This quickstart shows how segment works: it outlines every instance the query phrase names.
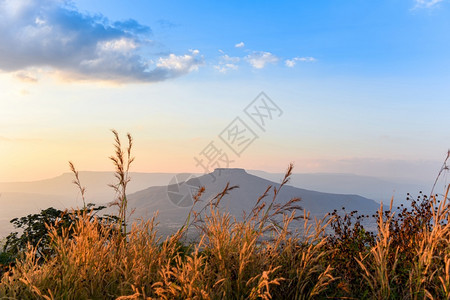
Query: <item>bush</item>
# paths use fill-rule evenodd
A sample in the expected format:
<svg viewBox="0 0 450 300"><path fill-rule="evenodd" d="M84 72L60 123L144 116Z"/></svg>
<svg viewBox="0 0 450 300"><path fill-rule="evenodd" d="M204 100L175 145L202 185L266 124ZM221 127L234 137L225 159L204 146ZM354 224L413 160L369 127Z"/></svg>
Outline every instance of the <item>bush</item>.
<svg viewBox="0 0 450 300"><path fill-rule="evenodd" d="M15 256L15 262L4 270L0 283L0 298L23 299L269 299L359 298L370 299L450 299L450 206L448 200L450 184L442 197L435 195L429 198L422 195L408 207L381 208L372 216L377 222L377 230L373 233L366 231L361 221L371 216L362 216L355 211L342 216L335 212L321 220L311 222L308 213L298 216L300 199L294 199L281 206L275 200L281 188L288 182L292 169L291 164L279 188L268 187L249 214L239 221L218 209L222 197L235 187L228 186L202 208L193 207L184 224L176 233L162 241L157 238L156 216L147 222L135 223L129 231L124 223L126 216L126 187L128 167L118 159L115 163L119 185L112 186L121 192L118 200L119 214L118 218L103 220L95 215L95 211L85 207L81 210L62 213L53 209L44 210L39 214L12 220L25 229L22 236L12 234L7 242L7 249L17 249L1 254L0 259L7 263ZM198 241L189 245L182 243L189 229L194 226L200 234ZM115 132L117 157L123 156L118 138ZM201 188L195 198L195 206L199 203L205 188ZM270 201L266 199L271 188L275 195ZM77 173L73 167L78 187L82 189Z"/></svg>

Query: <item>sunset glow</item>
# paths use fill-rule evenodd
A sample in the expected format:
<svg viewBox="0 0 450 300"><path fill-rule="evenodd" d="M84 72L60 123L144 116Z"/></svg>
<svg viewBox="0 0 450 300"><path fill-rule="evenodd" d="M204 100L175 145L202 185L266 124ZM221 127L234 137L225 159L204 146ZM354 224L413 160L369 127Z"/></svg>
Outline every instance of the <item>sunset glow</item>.
<svg viewBox="0 0 450 300"><path fill-rule="evenodd" d="M426 178L436 173L449 146L450 132L448 86L450 67L448 29L449 4L445 1L425 1L336 3L258 2L196 2L118 1L16 1L2 0L0 7L0 181L24 181L53 177L67 171L67 161L72 160L81 170L110 170L111 132L113 127L123 134L130 132L135 140L136 172L203 172L193 159L212 141L217 140L218 146L234 161L230 166L281 172L289 162L295 162L296 172L337 172L394 177ZM253 127L259 138L238 157L217 136L239 115L246 123L244 109L263 90L283 111L282 117L272 120L265 131Z"/></svg>

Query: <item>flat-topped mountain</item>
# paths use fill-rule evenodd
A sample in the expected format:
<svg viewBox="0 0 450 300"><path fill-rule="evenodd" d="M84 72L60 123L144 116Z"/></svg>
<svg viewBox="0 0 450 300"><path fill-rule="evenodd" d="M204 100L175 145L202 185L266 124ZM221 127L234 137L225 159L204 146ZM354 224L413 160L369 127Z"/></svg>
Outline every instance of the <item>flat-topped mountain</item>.
<svg viewBox="0 0 450 300"><path fill-rule="evenodd" d="M156 210L160 211L160 221L181 222L189 211L192 200L189 193L195 191L199 185L207 187L202 199L204 203L224 188L227 183L240 186L223 199L223 203L233 214L240 216L243 210L248 210L252 208L257 198L264 192L268 185L278 186L284 175L259 171L248 171L236 168L220 168L207 175L189 174L161 173L130 173L131 180L128 186L130 208L136 208L133 217L149 217ZM394 188L415 193L421 188L415 185L407 186L403 184L369 177L345 174L292 174L289 186L285 186L279 196L279 200L285 201L293 197L302 197L301 205L312 213L318 215L343 206L349 211L355 209L371 213L378 208L378 204L367 198L388 203ZM13 229L9 221L14 218L38 212L51 206L60 209L82 207L82 202L78 189L72 182L74 178L72 173L66 173L57 177L39 181L0 183L0 238L5 236ZM110 172L81 171L80 178L82 185L86 187L86 201L98 204L105 204L114 200L114 191L107 185L115 182L114 174ZM110 213L116 213L115 208L110 208ZM354 195L360 194L365 198Z"/></svg>
<svg viewBox="0 0 450 300"><path fill-rule="evenodd" d="M206 203L225 188L227 184L239 187L230 191L220 202L220 207L239 219L243 212L250 212L257 200L270 185L278 188L279 184L248 173L243 169L226 169L220 168L211 173L196 177L189 174L180 174L174 177L170 184L166 186L156 186L128 195L128 208L134 211L131 218L134 220L151 218L158 210L158 220L162 226L167 226L175 228L184 222L192 206L192 196L196 194L199 187L204 186L205 191L201 198L201 202L197 203L198 210L202 208ZM373 214L380 206L377 202L357 195L349 194L338 194L326 193L303 189L285 185L277 196L276 202L285 203L293 198L301 198L300 205L313 216L320 217L335 209L340 210L344 207L347 212L355 210L365 214ZM273 188L267 196L267 202L273 198Z"/></svg>

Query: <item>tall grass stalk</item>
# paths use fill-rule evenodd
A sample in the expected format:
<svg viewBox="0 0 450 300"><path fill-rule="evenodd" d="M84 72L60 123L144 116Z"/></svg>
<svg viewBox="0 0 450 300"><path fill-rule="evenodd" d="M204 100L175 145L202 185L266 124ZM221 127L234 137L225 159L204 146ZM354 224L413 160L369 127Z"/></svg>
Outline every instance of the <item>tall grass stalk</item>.
<svg viewBox="0 0 450 300"><path fill-rule="evenodd" d="M131 135L127 132L127 137L128 143L127 147L123 151L120 138L118 132L115 130L111 130L114 136L114 147L115 151L114 155L110 156L110 159L113 163L115 167L115 177L117 180L117 184L109 184L115 190L117 198L112 204L118 206L119 212L118 216L119 218L119 227L121 232L126 236L127 232L127 216L128 212L127 207L128 203L127 198L127 186L130 180L129 171L131 165L135 158L131 154L133 144L133 140Z"/></svg>
<svg viewBox="0 0 450 300"><path fill-rule="evenodd" d="M375 246L371 248L369 253L364 256L361 252L359 258L355 258L363 272L363 276L370 288L375 299L390 299L392 290L392 286L395 279L395 273L397 264L398 248L392 249L391 244L392 241L390 235L390 224L393 217L393 212L385 221L383 218L383 204L381 204L378 219L378 234ZM392 199L389 211L392 211Z"/></svg>
<svg viewBox="0 0 450 300"><path fill-rule="evenodd" d="M84 191L75 167L70 164L77 185L81 192L85 209L69 213L73 221L66 227L48 223L49 256L38 252L39 246L29 245L13 265L0 269L0 299L276 299L450 299L450 226L449 185L442 197L436 195L420 199L420 203L413 201L410 208L394 212L392 205L386 210L381 206L376 217L378 228L374 235L368 233L361 224L351 225L351 218L341 219L335 212L321 219L313 218L299 206L300 199L295 198L285 202L279 202L279 193L293 172L290 164L279 187L269 186L255 202L254 208L240 219L220 209L220 202L229 191L237 187L228 185L200 209L194 206L190 211L184 224L176 233L163 239L158 235L157 212L151 220L132 223L127 229L128 220L126 191L130 166L134 159L131 155L132 139L128 133L128 144L124 151L117 132L113 130L115 154L109 158L114 162L117 183L112 185L118 195L115 203L119 208L119 223L104 222L85 204ZM198 229L199 238L190 244L186 244L187 231L192 225ZM194 200L197 206L206 188L200 188Z"/></svg>
<svg viewBox="0 0 450 300"><path fill-rule="evenodd" d="M76 185L78 189L79 189L83 204L83 208L85 211L87 207L86 205L85 196L86 188L83 186L82 185L79 177L79 173L76 169L73 163L69 161L69 165L70 169L74 175L75 179L71 182Z"/></svg>

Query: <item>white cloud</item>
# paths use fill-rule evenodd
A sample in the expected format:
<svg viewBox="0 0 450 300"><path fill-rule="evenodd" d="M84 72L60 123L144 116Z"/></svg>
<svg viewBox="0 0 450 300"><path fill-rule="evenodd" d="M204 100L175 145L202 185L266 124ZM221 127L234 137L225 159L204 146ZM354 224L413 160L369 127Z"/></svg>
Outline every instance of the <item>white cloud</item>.
<svg viewBox="0 0 450 300"><path fill-rule="evenodd" d="M226 73L230 70L236 70L238 69L238 65L234 64L227 63L225 64L221 64L214 66L215 69L222 73Z"/></svg>
<svg viewBox="0 0 450 300"><path fill-rule="evenodd" d="M132 51L138 47L137 43L133 40L128 38L119 38L121 39L110 40L97 43L97 47L104 51L110 51L114 52L115 51L125 53Z"/></svg>
<svg viewBox="0 0 450 300"><path fill-rule="evenodd" d="M227 62L236 63L240 61L240 58L238 57L231 57L226 54L221 57L221 60Z"/></svg>
<svg viewBox="0 0 450 300"><path fill-rule="evenodd" d="M124 82L138 81L145 82L159 81L182 75L198 68L203 63L197 49L188 54L179 56L172 54L166 57L156 57L156 67L150 58L143 56L141 49L152 46L150 39L151 28L131 19L123 21L112 22L102 15L91 15L77 10L72 1L68 0L0 0L0 71L9 72L27 72L32 69L39 68L50 68L54 74L62 74L68 78L106 80ZM20 80L27 80L26 76L16 75Z"/></svg>
<svg viewBox="0 0 450 300"><path fill-rule="evenodd" d="M285 59L285 65L289 67L294 67L296 63L296 61L292 59L291 60L287 59L286 61Z"/></svg>
<svg viewBox="0 0 450 300"><path fill-rule="evenodd" d="M297 62L313 62L317 60L313 57L293 57L295 58L285 60L285 65L288 67L293 67L295 66Z"/></svg>
<svg viewBox="0 0 450 300"><path fill-rule="evenodd" d="M203 62L202 57L198 58L199 50L190 50L191 54L182 55L178 56L174 54L170 54L167 58L160 58L156 65L158 69L162 70L166 70L167 72L177 76L185 74L198 69L198 68Z"/></svg>
<svg viewBox="0 0 450 300"><path fill-rule="evenodd" d="M269 52L256 51L250 54L251 55L246 56L246 60L250 63L251 66L257 69L261 69L265 67L266 64L271 63L273 64L278 62L279 58Z"/></svg>
<svg viewBox="0 0 450 300"><path fill-rule="evenodd" d="M415 0L415 7L418 8L430 8L434 6L443 1L444 0Z"/></svg>
<svg viewBox="0 0 450 300"><path fill-rule="evenodd" d="M221 73L225 73L231 70L236 70L239 68L237 64L239 61L240 63L241 58L237 57L231 57L223 52L222 50L219 50L220 53L225 54L219 58L219 63L213 67Z"/></svg>
<svg viewBox="0 0 450 300"><path fill-rule="evenodd" d="M236 46L234 47L239 48L243 48L245 46L244 42L241 42L234 45Z"/></svg>

